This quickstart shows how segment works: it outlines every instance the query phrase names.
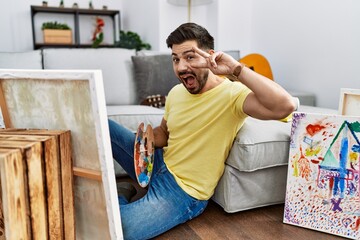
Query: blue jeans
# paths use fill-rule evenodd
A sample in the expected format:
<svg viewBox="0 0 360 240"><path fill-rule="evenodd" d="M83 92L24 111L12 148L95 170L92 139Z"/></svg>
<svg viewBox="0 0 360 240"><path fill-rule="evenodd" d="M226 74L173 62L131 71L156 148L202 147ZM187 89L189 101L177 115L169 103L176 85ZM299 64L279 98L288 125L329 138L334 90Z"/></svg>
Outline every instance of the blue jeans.
<svg viewBox="0 0 360 240"><path fill-rule="evenodd" d="M198 200L190 196L179 187L171 173L169 172L163 159L163 149L156 149L152 177L146 195L142 198L134 202L129 203L123 198L119 197L119 202L124 239L148 239L159 235L174 227L191 219L202 213L207 205L208 201ZM109 126L113 157L119 163L132 179L136 180L133 157L134 149L135 134L127 129L111 120L109 120Z"/></svg>

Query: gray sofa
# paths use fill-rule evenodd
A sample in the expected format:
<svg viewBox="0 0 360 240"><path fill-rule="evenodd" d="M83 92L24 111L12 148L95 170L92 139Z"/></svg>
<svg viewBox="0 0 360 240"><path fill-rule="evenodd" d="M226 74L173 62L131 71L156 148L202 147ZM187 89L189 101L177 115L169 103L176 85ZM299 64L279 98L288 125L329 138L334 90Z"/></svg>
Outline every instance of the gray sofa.
<svg viewBox="0 0 360 240"><path fill-rule="evenodd" d="M0 53L0 68L5 69L102 69L108 117L122 124L135 132L140 121L157 127L161 120L165 110L147 106L139 105L140 101L148 95L158 94L165 95L170 88L178 82L171 67L170 54L157 54L148 51L137 53L133 50L116 48L106 49L58 49L46 49L20 53ZM212 199L220 205L228 212L234 212L284 202L286 185L288 155L291 123L276 121L261 121L249 117L237 135L226 163L225 171L217 187ZM302 106L299 111L336 113L336 110L323 109L307 106ZM117 174L124 174L120 166L115 163L115 170ZM313 99L299 98L301 102L313 102Z"/></svg>

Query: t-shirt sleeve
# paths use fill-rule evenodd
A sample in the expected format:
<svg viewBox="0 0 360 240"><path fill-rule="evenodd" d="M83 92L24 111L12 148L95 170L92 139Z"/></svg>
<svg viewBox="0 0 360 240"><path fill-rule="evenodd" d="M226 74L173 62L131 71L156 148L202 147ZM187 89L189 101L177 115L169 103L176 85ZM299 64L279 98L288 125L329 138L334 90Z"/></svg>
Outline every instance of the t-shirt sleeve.
<svg viewBox="0 0 360 240"><path fill-rule="evenodd" d="M232 109L234 114L240 118L248 117L247 116L247 114L243 112L243 107L245 100L250 92L251 92L251 90L243 84L239 82L233 82L233 88L231 97L231 101L235 104L232 104L233 108Z"/></svg>
<svg viewBox="0 0 360 240"><path fill-rule="evenodd" d="M169 92L167 98L166 96L165 109L164 118L167 122L168 121L168 117L171 103L173 96L174 98L174 93L176 86L174 86Z"/></svg>

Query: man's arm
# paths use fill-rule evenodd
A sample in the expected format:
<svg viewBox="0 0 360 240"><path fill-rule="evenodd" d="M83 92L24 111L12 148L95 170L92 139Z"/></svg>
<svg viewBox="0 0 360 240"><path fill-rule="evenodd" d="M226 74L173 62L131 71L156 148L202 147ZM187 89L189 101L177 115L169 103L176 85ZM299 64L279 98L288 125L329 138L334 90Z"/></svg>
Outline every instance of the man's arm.
<svg viewBox="0 0 360 240"><path fill-rule="evenodd" d="M194 47L194 51L203 57L206 61L192 64L192 67L203 68L209 68L211 72L217 75L228 75L232 76L232 80L240 81L252 91L245 100L243 108L244 112L250 116L260 119L281 119L286 117L294 111L297 107L297 103L292 96L277 83L261 75L246 67L227 54L222 52L215 52L212 50L206 52L198 48Z"/></svg>
<svg viewBox="0 0 360 240"><path fill-rule="evenodd" d="M160 125L161 126L159 126L155 128L154 129L155 147L162 147L167 146L167 142L168 140L169 134L167 126L167 123L165 119L163 117Z"/></svg>
<svg viewBox="0 0 360 240"><path fill-rule="evenodd" d="M246 67L242 66L242 69L240 73L237 77L237 79L253 91L248 95L244 103L243 111L250 116L260 119L281 119L286 117L296 109L298 104L296 100L285 90L281 86L275 82L261 75Z"/></svg>

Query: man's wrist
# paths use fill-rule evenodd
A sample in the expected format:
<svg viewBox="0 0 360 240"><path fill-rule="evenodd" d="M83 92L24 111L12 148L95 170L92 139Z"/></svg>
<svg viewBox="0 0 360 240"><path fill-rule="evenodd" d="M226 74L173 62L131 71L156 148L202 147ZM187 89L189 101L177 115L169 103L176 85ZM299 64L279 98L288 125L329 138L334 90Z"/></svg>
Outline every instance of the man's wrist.
<svg viewBox="0 0 360 240"><path fill-rule="evenodd" d="M235 68L233 71L234 72L230 75L229 76L230 79L234 81L237 81L243 69L244 65L243 65L239 63Z"/></svg>
<svg viewBox="0 0 360 240"><path fill-rule="evenodd" d="M238 64L240 65L236 66L234 70L232 75L237 78L238 78L241 73L242 69L243 69L243 65L242 64Z"/></svg>

